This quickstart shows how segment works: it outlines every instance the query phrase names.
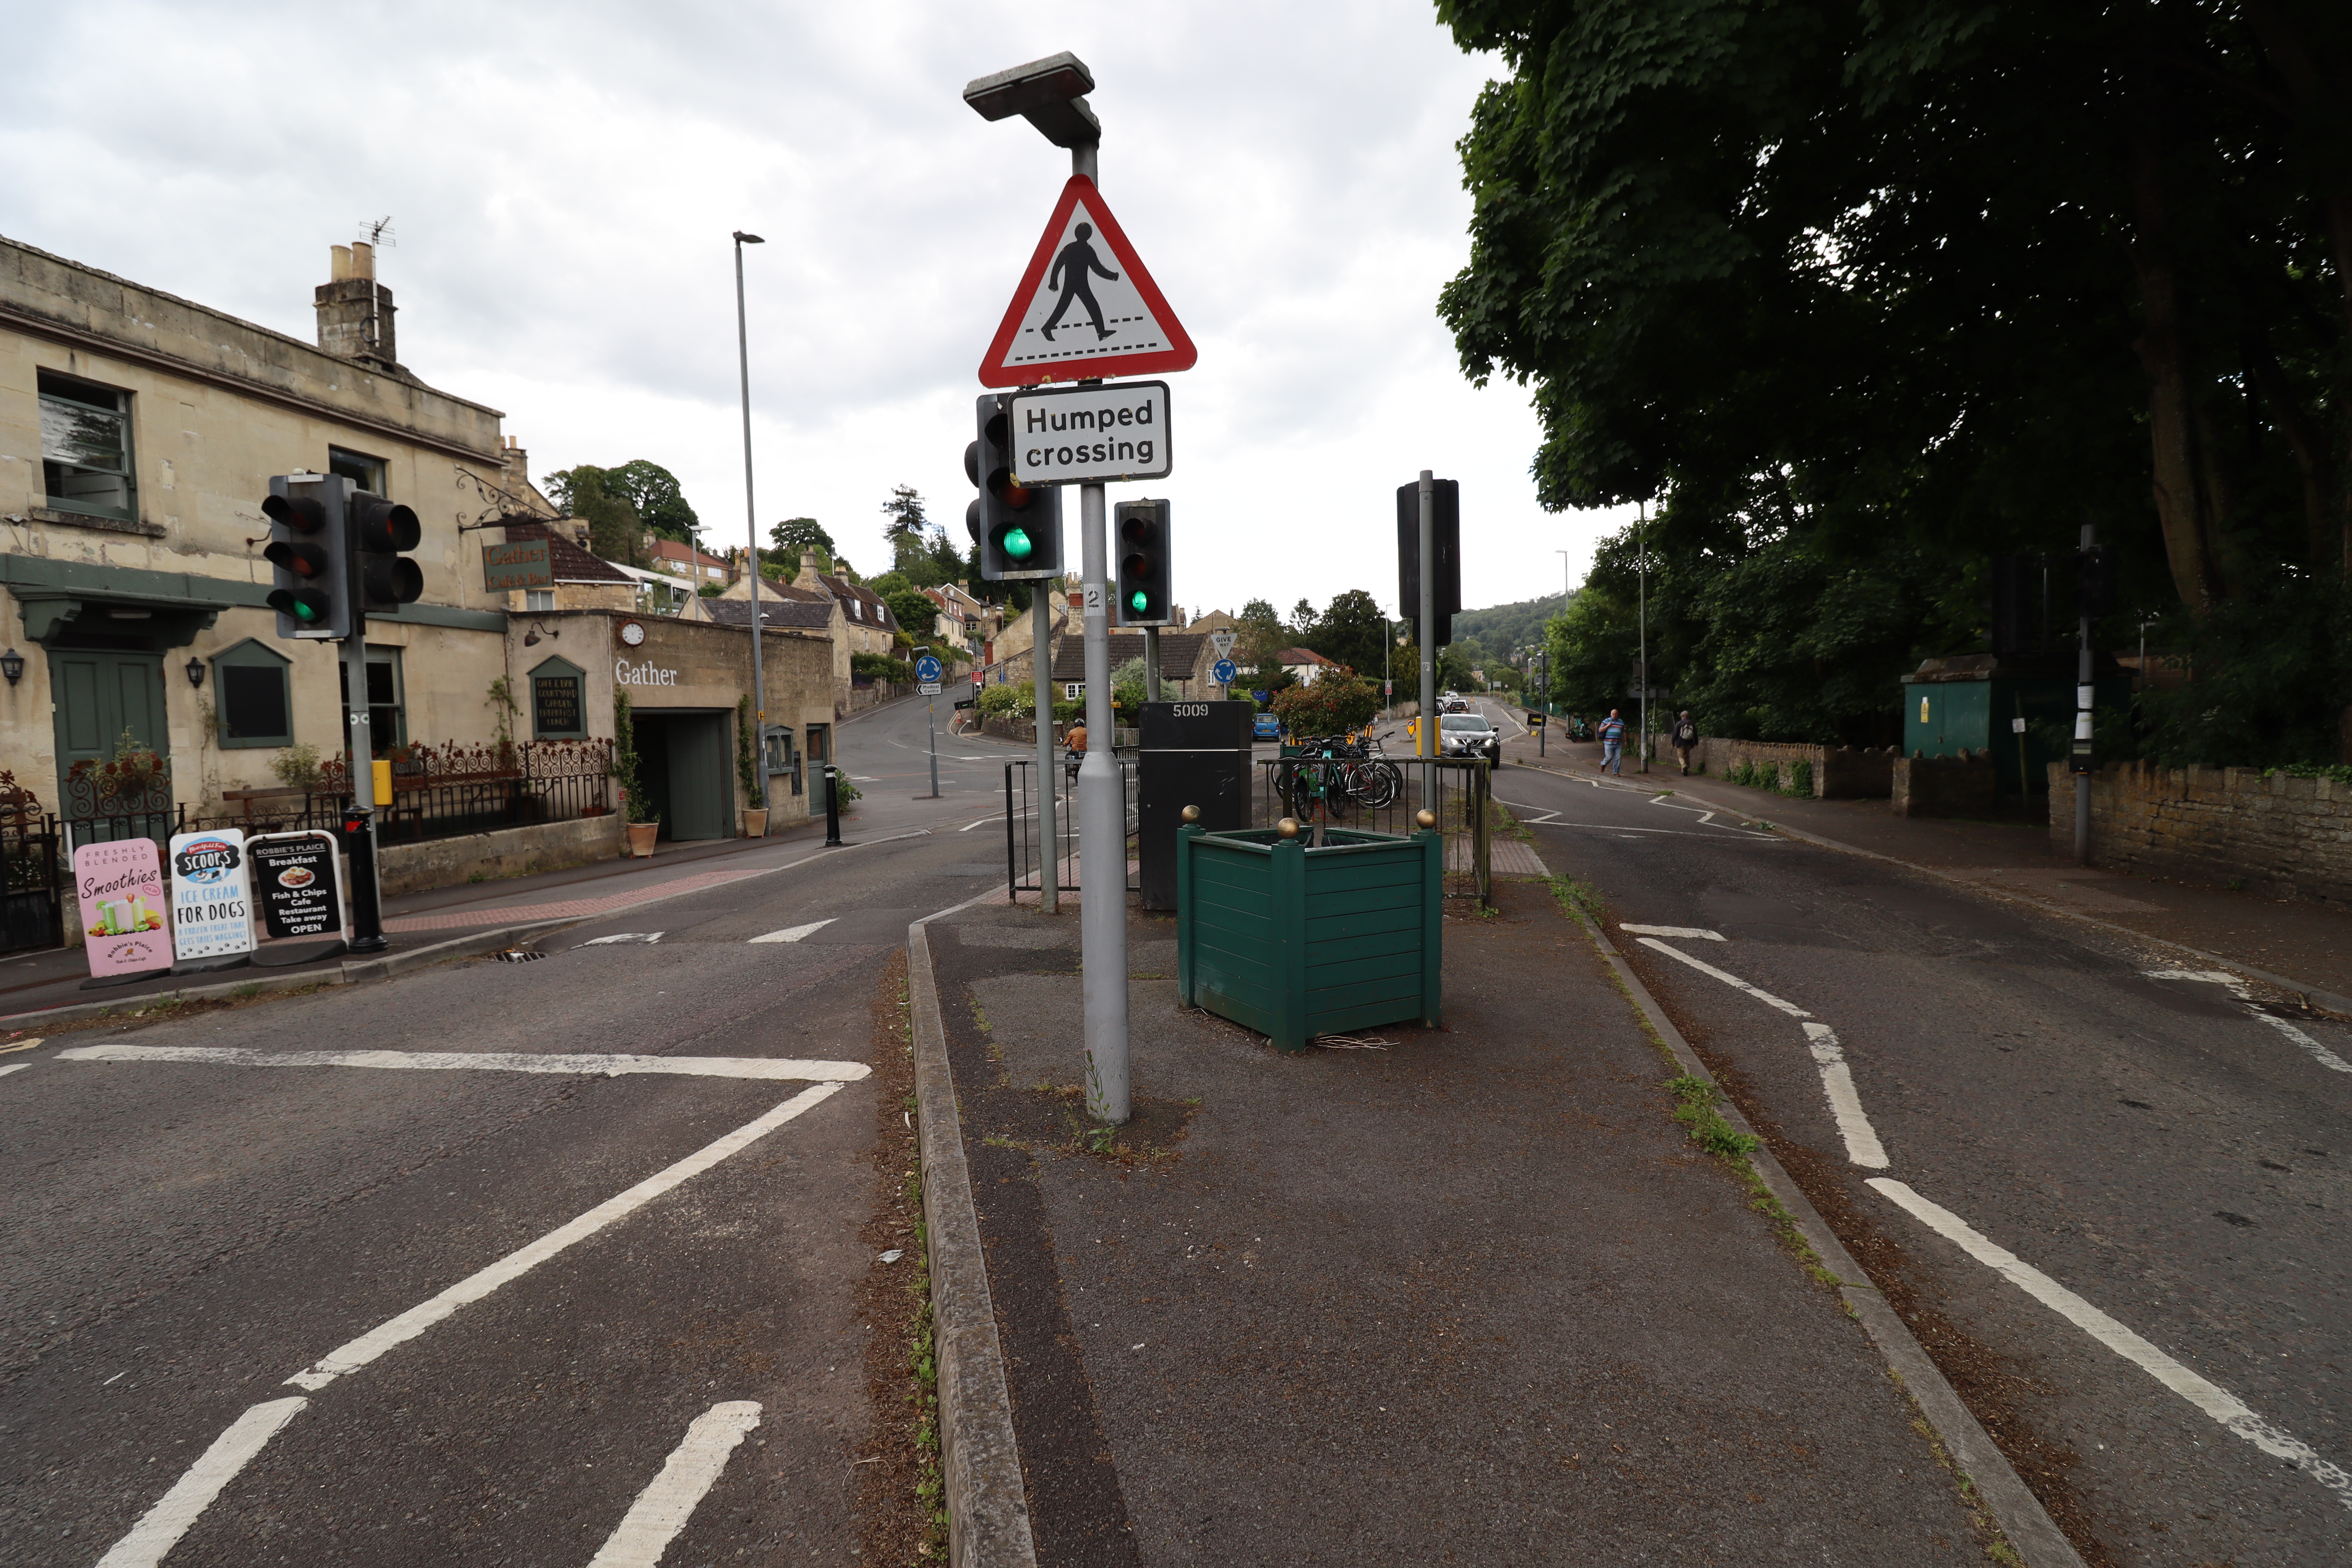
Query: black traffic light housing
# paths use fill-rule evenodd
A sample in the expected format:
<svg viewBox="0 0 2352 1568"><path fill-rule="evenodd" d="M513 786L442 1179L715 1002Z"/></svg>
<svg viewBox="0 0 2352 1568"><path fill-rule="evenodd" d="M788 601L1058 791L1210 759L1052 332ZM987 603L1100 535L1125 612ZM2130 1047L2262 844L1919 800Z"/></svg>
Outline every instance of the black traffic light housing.
<svg viewBox="0 0 2352 1568"><path fill-rule="evenodd" d="M1054 487L1024 487L1013 482L1009 423L1011 395L985 394L976 400L977 437L967 448L965 462L968 476L980 492L967 511L967 526L978 549L980 575L989 581L1042 580L1063 576L1060 491Z"/></svg>
<svg viewBox="0 0 2352 1568"><path fill-rule="evenodd" d="M261 508L270 525L270 541L262 552L273 568L273 588L265 600L278 614L278 636L287 639L339 640L352 636L357 617L352 593L345 507L348 481L339 476L300 474L273 477Z"/></svg>
<svg viewBox="0 0 2352 1568"><path fill-rule="evenodd" d="M355 491L349 496L346 509L362 606L366 610L390 611L420 598L423 588L422 567L404 554L421 543L421 522L412 509L370 492Z"/></svg>
<svg viewBox="0 0 2352 1568"><path fill-rule="evenodd" d="M1149 626L1171 625L1172 610L1172 570L1169 501L1147 500L1117 503L1115 510L1113 545L1115 562L1112 625L1121 626Z"/></svg>
<svg viewBox="0 0 2352 1568"><path fill-rule="evenodd" d="M1430 637L1418 624L1421 609L1419 480L1402 485L1397 491L1398 554L1400 568L1400 616L1415 623L1415 640L1428 647L1444 647L1452 641L1451 616L1461 610L1459 531L1460 527L1459 482L1443 479L1433 480L1433 525L1435 636Z"/></svg>

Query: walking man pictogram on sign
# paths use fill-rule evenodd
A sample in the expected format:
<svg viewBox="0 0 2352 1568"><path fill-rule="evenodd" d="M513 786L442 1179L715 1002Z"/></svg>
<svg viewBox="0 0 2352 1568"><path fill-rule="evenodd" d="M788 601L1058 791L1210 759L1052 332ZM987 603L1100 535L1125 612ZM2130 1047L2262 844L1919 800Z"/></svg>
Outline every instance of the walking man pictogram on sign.
<svg viewBox="0 0 2352 1568"><path fill-rule="evenodd" d="M1094 232L1090 225L1079 223L1075 229L1076 238L1058 253L1047 279L1047 288L1060 289L1060 299L1040 331L1045 340L1053 341L1055 330L1074 300L1083 300L1099 341L1115 334L1105 325L1103 312L1092 291L1090 273L1114 281L1120 275L1104 267L1090 243Z"/></svg>

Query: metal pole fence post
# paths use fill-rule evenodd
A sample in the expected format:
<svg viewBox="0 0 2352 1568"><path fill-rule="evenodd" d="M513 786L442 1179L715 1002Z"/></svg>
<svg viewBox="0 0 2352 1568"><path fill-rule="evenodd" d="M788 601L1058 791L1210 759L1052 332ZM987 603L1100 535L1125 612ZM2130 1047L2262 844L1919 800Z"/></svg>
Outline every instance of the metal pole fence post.
<svg viewBox="0 0 2352 1568"><path fill-rule="evenodd" d="M1107 564L1108 552L1105 486L1090 483L1080 486L1087 720L1089 741L1079 772L1077 805L1081 827L1082 940L1085 1034L1088 1113L1104 1123L1124 1123L1130 1116L1128 1025L1128 965L1126 958L1126 839L1122 782L1109 741L1113 731L1108 643Z"/></svg>
<svg viewBox="0 0 2352 1568"><path fill-rule="evenodd" d="M2092 849L2091 748L2094 736L2095 686L2092 645L2093 626L2087 590L2080 594L2079 610L2076 709L2074 755L2070 760L2075 789L2074 855L2078 865L2090 865ZM2083 571L2086 575L2090 569L2090 551L2095 542L2095 526L2085 524L2081 532Z"/></svg>
<svg viewBox="0 0 2352 1568"><path fill-rule="evenodd" d="M1637 517L1637 561L1639 578L1640 692L1641 752L1637 772L1648 772L1650 743L1649 694L1652 686L1646 654L1646 505L1644 501Z"/></svg>
<svg viewBox="0 0 2352 1568"><path fill-rule="evenodd" d="M1041 910L1047 914L1058 914L1059 867L1057 824L1057 770L1055 762L1050 658L1052 581L1046 580L1033 583L1033 655L1037 781L1037 818L1041 863L1040 882Z"/></svg>
<svg viewBox="0 0 2352 1568"><path fill-rule="evenodd" d="M844 843L840 836L837 782L837 767L828 761L824 766L824 805L826 827L825 847L839 847Z"/></svg>
<svg viewBox="0 0 2352 1568"><path fill-rule="evenodd" d="M755 736L764 736L764 679L760 591L761 569L753 486L752 442L748 384L748 347L742 252L746 236L736 233L734 249L739 319L739 362L744 456L747 526L749 552L751 652Z"/></svg>
<svg viewBox="0 0 2352 1568"><path fill-rule="evenodd" d="M1435 811L1438 807L1436 770L1431 760L1436 758L1438 721L1435 712L1435 633L1434 495L1433 470L1423 469L1418 475L1419 605L1404 607L1420 617L1418 639L1420 645L1418 752L1423 759L1423 807Z"/></svg>
<svg viewBox="0 0 2352 1568"><path fill-rule="evenodd" d="M383 952L389 945L381 930L381 896L376 858L375 808L380 803L375 798L363 612L354 612L352 634L343 641L349 763L354 829L347 835L351 868L352 931L351 950L357 952ZM348 604L360 604L356 549L348 552L352 563L345 587Z"/></svg>
<svg viewBox="0 0 2352 1568"><path fill-rule="evenodd" d="M930 799L940 799L937 742L936 710L936 695L927 697L927 720L929 735L929 753Z"/></svg>

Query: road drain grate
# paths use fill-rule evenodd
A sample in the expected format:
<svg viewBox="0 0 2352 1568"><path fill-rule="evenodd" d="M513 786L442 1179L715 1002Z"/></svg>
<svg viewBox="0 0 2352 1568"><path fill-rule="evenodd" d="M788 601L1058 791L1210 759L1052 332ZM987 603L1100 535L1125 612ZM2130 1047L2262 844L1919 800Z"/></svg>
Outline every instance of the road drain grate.
<svg viewBox="0 0 2352 1568"><path fill-rule="evenodd" d="M498 951L490 955L497 961L509 963L525 963L541 959L549 955L541 952L518 949Z"/></svg>

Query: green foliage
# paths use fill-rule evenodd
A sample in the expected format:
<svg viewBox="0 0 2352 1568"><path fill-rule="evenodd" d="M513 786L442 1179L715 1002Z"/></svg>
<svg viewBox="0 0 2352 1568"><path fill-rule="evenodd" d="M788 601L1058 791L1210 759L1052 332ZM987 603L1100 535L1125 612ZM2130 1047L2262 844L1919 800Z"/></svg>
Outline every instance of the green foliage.
<svg viewBox="0 0 2352 1568"><path fill-rule="evenodd" d="M683 496L679 482L670 471L646 459L635 459L605 473L605 489L626 501L635 510L644 526L667 538L691 543L697 542L700 520Z"/></svg>
<svg viewBox="0 0 2352 1568"><path fill-rule="evenodd" d="M2182 616L2163 646L2187 657L2193 679L2179 687L2148 690L2139 700L2147 731L2138 752L2168 766L2200 764L2275 768L2326 765L2346 760L2345 709L2352 703L2352 592L2340 581L2283 574L2239 600L2223 602L2200 620ZM2102 753L2116 754L2123 750L2101 735Z"/></svg>
<svg viewBox="0 0 2352 1568"><path fill-rule="evenodd" d="M1792 797L1811 798L1814 793L1814 773L1811 759L1799 759L1785 764L1786 784L1781 792Z"/></svg>
<svg viewBox="0 0 2352 1568"><path fill-rule="evenodd" d="M1142 703L1147 700L1172 700L1181 694L1164 677L1160 683L1160 690L1157 699L1147 697L1144 661L1139 657L1120 666L1112 672L1113 698L1122 711L1122 723L1132 724Z"/></svg>
<svg viewBox="0 0 2352 1568"><path fill-rule="evenodd" d="M976 701L979 711L984 716L999 716L1031 717L1034 711L1034 691L1026 684L1000 683L983 686Z"/></svg>
<svg viewBox="0 0 2352 1568"><path fill-rule="evenodd" d="M1457 613L1451 623L1457 641L1475 642L1507 656L1514 650L1543 642L1547 623L1563 613L1564 596L1559 595Z"/></svg>
<svg viewBox="0 0 2352 1568"><path fill-rule="evenodd" d="M827 531L814 519L799 516L775 524L770 531L773 549L763 553L783 570L782 575L786 581L797 574L803 551L814 551L820 572L831 573L836 548Z"/></svg>
<svg viewBox="0 0 2352 1568"><path fill-rule="evenodd" d="M1381 700L1377 685L1344 667L1320 675L1315 681L1275 693L1269 705L1289 732L1304 736L1322 737L1352 731L1370 722L1381 709Z"/></svg>
<svg viewBox="0 0 2352 1568"><path fill-rule="evenodd" d="M1904 662L1980 647L1987 555L2008 549L2070 550L2084 521L2118 547L2126 606L2186 605L2189 621L2252 600L2305 617L2279 639L2302 650L2326 639L2325 612L2267 587L2284 572L2312 581L2344 571L2352 407L2341 377L2352 353L2343 254L2324 216L2344 206L2340 99L2348 35L2326 6L2099 7L1718 0L1441 0L1439 14L1465 49L1498 52L1510 72L1482 93L1460 152L1475 204L1470 262L1441 298L1467 374L1532 382L1544 436L1533 467L1546 506L1600 506L1667 496L1654 535L1654 668L1716 734L1885 744ZM2159 714L2162 742L2204 761L2320 743L2352 695L2352 681L2305 651L2280 664L2232 632L2183 631L2249 673L2234 701ZM1610 613L1568 616L1584 709L1622 690L1632 595L1621 572L1595 568ZM2119 614L2103 640L2120 647L2136 617Z"/></svg>
<svg viewBox="0 0 2352 1568"><path fill-rule="evenodd" d="M1388 625L1385 611L1369 592L1356 588L1338 595L1324 611L1300 628L1300 644L1340 664L1363 671L1381 668Z"/></svg>
<svg viewBox="0 0 2352 1568"><path fill-rule="evenodd" d="M279 751L271 760L271 772L285 787L315 791L324 786L324 777L317 747L310 742L299 742Z"/></svg>
<svg viewBox="0 0 2352 1568"><path fill-rule="evenodd" d="M851 656L852 675L872 679L910 684L914 679L912 666L884 655L866 652L854 652Z"/></svg>
<svg viewBox="0 0 2352 1568"><path fill-rule="evenodd" d="M761 775L759 752L750 697L739 697L738 724L736 728L736 760L744 805L756 809L764 805L763 780Z"/></svg>
<svg viewBox="0 0 2352 1568"><path fill-rule="evenodd" d="M547 487L565 514L589 522L589 550L601 558L642 568L647 562L642 541L644 523L623 487L614 479L614 471L585 465L548 475Z"/></svg>
<svg viewBox="0 0 2352 1568"><path fill-rule="evenodd" d="M614 699L614 743L611 773L622 794L625 820L633 824L657 820L651 810L651 804L639 785L639 756L635 746L632 706L626 693L616 687Z"/></svg>
<svg viewBox="0 0 2352 1568"><path fill-rule="evenodd" d="M899 627L919 642L934 637L940 608L904 573L895 571L877 577L866 585L880 596L890 610Z"/></svg>
<svg viewBox="0 0 2352 1568"><path fill-rule="evenodd" d="M1740 1161L1760 1146L1759 1140L1734 1130L1717 1109L1718 1089L1704 1079L1684 1075L1668 1081L1665 1086L1677 1102L1672 1118L1685 1127L1691 1140L1711 1153Z"/></svg>

